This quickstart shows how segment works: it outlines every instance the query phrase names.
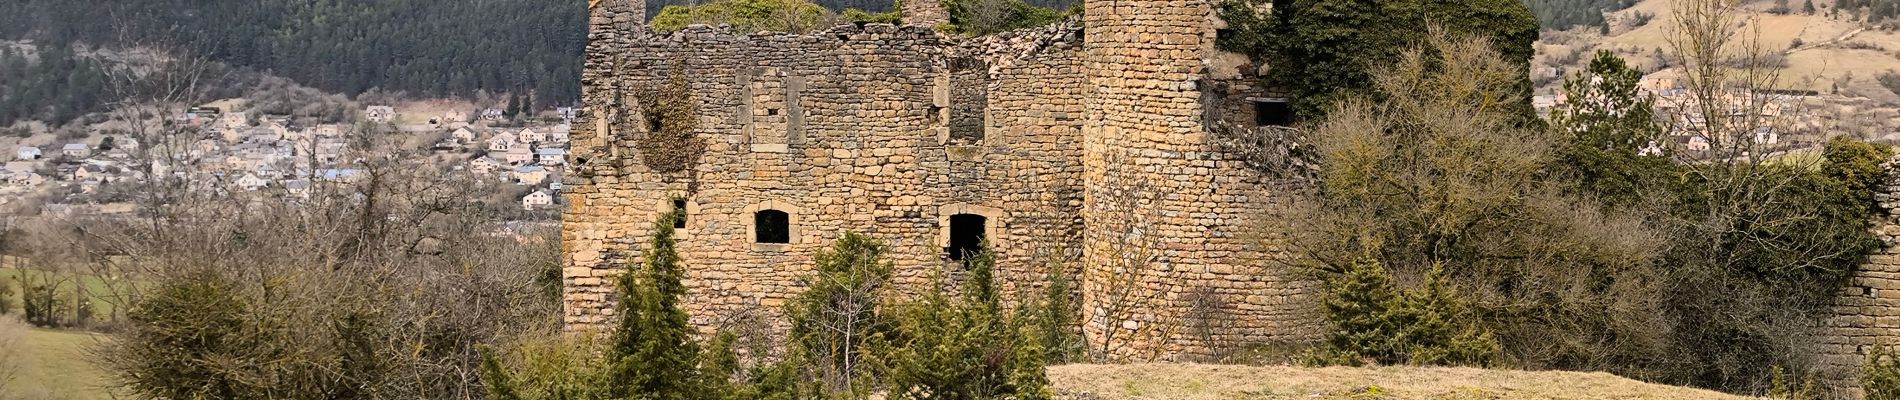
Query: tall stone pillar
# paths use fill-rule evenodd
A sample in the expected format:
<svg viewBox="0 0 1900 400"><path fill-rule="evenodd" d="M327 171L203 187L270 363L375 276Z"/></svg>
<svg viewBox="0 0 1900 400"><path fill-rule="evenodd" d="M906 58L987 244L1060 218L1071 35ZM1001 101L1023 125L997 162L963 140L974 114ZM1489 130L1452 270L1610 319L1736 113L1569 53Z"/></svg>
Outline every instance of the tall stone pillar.
<svg viewBox="0 0 1900 400"><path fill-rule="evenodd" d="M1146 358L1208 360L1238 347L1307 340L1320 331L1312 318L1317 307L1304 301L1313 286L1272 268L1278 250L1259 235L1261 218L1274 199L1273 181L1213 145L1206 120L1208 97L1201 90L1210 59L1219 54L1214 45L1216 21L1211 0L1088 0L1085 4L1084 68L1088 86L1083 142L1085 234L1083 292L1085 333L1095 350L1140 360Z"/></svg>
<svg viewBox="0 0 1900 400"><path fill-rule="evenodd" d="M617 101L623 91L616 76L622 56L645 37L645 4L638 0L589 0L588 43L584 51L581 107L572 124L566 174L563 178L565 204L562 228L564 327L575 328L599 326L607 321L600 311L609 307L607 301L612 289L593 268L602 262L609 232L614 225L599 220L598 215L613 205L612 193L595 184L597 176L618 176L610 148L610 139L614 136L611 122L617 118Z"/></svg>

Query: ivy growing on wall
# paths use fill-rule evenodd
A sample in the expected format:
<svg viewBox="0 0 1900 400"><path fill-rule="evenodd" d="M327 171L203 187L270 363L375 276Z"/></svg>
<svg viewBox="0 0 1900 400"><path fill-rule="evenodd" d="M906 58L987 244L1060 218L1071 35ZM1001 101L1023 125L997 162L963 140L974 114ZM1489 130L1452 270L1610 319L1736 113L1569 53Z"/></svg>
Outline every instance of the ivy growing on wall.
<svg viewBox="0 0 1900 400"><path fill-rule="evenodd" d="M705 151L705 141L696 135L697 123L696 118L698 101L693 95L684 75L683 63L676 62L665 83L640 91L653 95L640 97L638 103L641 111L639 122L644 124L646 134L636 142L643 164L657 173L676 173L693 169Z"/></svg>

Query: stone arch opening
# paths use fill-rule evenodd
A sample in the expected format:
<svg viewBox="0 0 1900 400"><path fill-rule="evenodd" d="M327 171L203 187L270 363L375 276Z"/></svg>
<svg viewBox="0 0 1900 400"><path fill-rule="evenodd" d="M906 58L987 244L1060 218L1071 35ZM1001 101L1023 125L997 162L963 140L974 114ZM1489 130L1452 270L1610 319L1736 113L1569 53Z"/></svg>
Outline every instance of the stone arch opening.
<svg viewBox="0 0 1900 400"><path fill-rule="evenodd" d="M981 250L987 239L987 233L988 217L977 214L956 214L949 217L949 243L945 249L948 259L962 261L969 256Z"/></svg>
<svg viewBox="0 0 1900 400"><path fill-rule="evenodd" d="M773 209L765 209L754 212L754 219L755 243L766 244L790 244L790 215L784 211Z"/></svg>

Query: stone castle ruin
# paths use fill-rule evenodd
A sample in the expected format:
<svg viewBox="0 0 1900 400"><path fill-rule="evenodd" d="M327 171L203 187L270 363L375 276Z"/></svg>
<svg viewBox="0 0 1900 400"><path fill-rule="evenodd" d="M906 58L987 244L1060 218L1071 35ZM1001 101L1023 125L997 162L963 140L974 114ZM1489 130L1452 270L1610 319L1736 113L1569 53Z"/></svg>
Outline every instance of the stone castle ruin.
<svg viewBox="0 0 1900 400"><path fill-rule="evenodd" d="M684 208L678 247L687 263L690 311L697 325L710 330L734 314L778 314L781 304L801 291L795 279L812 269L812 254L849 229L889 243L898 288L913 290L960 271L959 252L986 241L998 255L998 279L1009 293L1039 288L1051 267L1078 278L1085 330L1098 349L1168 356L1210 354L1223 343L1295 342L1314 339L1322 330L1311 296L1317 285L1266 267L1277 253L1252 227L1288 183L1264 172L1215 131L1244 133L1286 119L1286 102L1257 87L1256 64L1214 48L1217 20L1209 0L1089 1L1085 15L1040 28L965 39L930 29L948 16L941 8L906 5L906 25L848 24L812 34L742 33L699 25L666 34L649 30L637 1L602 0L592 8L582 116L576 119L564 229L566 322L573 328L603 324L611 312L611 277L637 257L653 221L666 211ZM655 168L642 160L670 150L646 140L657 128L651 92L682 79L690 90L695 137L704 151L689 168Z"/></svg>
<svg viewBox="0 0 1900 400"><path fill-rule="evenodd" d="M863 233L887 242L898 289L911 292L963 270L956 255L986 241L997 254L999 280L1007 293L1037 289L1051 270L1077 278L1085 336L1094 350L1181 360L1216 355L1237 345L1309 342L1326 332L1316 301L1321 287L1276 264L1277 240L1258 229L1298 183L1277 176L1269 132L1288 118L1285 100L1257 83L1261 66L1213 46L1221 25L1210 0L1089 0L1081 17L1038 28L968 39L932 30L948 16L935 0L906 4L906 25L853 24L809 34L747 33L700 25L665 34L647 29L642 5L632 0L596 0L592 6L582 111L575 122L563 230L566 323L573 328L599 327L611 320L612 277L637 258L653 222L668 210L685 209L677 244L686 263L689 311L695 324L708 332L739 316L758 315L779 321L780 306L802 290L796 278L812 270L812 255L846 230ZM1834 315L1822 322L1819 364L1826 382L1847 386L1869 347L1900 340L1900 256L1891 250L1876 255L1844 292ZM690 142L651 140L679 120L692 123ZM669 85L691 96L692 108L653 101ZM1900 222L1882 221L1883 237L1900 242Z"/></svg>

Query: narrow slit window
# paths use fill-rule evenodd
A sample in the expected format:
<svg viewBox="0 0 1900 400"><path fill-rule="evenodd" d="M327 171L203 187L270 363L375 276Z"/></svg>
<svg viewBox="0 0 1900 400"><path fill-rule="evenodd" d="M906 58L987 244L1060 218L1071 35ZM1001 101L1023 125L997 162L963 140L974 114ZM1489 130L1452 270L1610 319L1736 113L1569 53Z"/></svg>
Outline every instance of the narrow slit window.
<svg viewBox="0 0 1900 400"><path fill-rule="evenodd" d="M1283 98L1254 98L1253 101L1256 126L1290 126L1293 122L1293 111L1288 101Z"/></svg>
<svg viewBox="0 0 1900 400"><path fill-rule="evenodd" d="M687 203L685 199L675 198L672 203L673 209L676 214L676 217L674 221L674 228L678 229L682 229L686 227L688 217L686 212L687 208Z"/></svg>
<svg viewBox="0 0 1900 400"><path fill-rule="evenodd" d="M789 221L789 216L786 212L777 210L762 210L755 213L755 221L756 242L764 244L786 244L790 242Z"/></svg>
<svg viewBox="0 0 1900 400"><path fill-rule="evenodd" d="M950 235L946 251L948 256L951 260L962 261L970 255L981 250L985 240L987 217L974 214L958 214L950 217Z"/></svg>

